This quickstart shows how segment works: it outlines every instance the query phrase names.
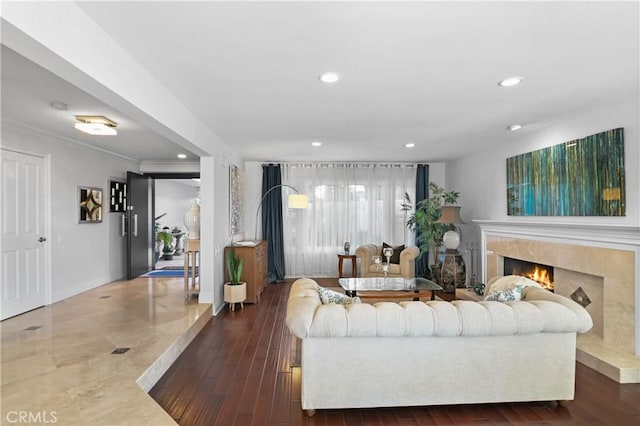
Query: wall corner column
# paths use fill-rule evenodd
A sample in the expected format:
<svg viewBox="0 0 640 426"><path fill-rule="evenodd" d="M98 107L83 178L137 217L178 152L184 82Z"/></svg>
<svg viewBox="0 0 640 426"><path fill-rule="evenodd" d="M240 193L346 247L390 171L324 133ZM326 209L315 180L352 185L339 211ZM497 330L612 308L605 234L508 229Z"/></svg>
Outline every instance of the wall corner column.
<svg viewBox="0 0 640 426"><path fill-rule="evenodd" d="M201 207L200 230L200 286L199 303L210 303L215 306L214 291L216 271L216 262L210 261L216 257L215 234L215 210L214 206L215 184L215 157L200 157L200 203Z"/></svg>

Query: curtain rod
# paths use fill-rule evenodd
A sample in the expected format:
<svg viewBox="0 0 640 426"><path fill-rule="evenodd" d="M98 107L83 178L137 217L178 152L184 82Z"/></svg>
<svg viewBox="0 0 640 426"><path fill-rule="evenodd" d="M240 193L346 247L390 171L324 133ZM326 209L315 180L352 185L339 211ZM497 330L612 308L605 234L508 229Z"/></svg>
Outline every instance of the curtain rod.
<svg viewBox="0 0 640 426"><path fill-rule="evenodd" d="M315 167L333 167L337 166L346 167L400 167L413 168L423 163L394 162L282 162L278 164L285 166ZM266 164L274 164L272 163L263 163L263 167Z"/></svg>

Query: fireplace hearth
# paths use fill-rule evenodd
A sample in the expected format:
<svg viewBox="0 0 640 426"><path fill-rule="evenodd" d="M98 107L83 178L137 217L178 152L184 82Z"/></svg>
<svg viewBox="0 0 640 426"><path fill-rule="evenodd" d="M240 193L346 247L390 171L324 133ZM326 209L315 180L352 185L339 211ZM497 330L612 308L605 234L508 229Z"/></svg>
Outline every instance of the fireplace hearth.
<svg viewBox="0 0 640 426"><path fill-rule="evenodd" d="M544 288L551 291L554 291L554 268L551 266L508 257L504 257L503 262L503 271L504 275L519 275L534 280Z"/></svg>

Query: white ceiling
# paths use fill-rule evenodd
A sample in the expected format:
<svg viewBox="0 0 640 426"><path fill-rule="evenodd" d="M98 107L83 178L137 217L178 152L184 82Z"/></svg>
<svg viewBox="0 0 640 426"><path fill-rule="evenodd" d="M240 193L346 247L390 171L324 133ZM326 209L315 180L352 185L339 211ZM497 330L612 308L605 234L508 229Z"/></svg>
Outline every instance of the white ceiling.
<svg viewBox="0 0 640 426"><path fill-rule="evenodd" d="M127 51L194 114L246 160L273 161L319 160L348 161L445 161L509 141L592 108L639 94L638 2L191 2L78 2L81 9ZM79 135L66 119L78 112L104 114L120 123L120 135L108 141L110 150L141 160L172 160L180 148L168 140L142 128L114 110L4 49L2 60L2 115L23 120L31 114L49 117L43 121L52 131L91 143L107 143ZM322 71L338 71L344 79L332 86L317 80ZM524 83L511 89L497 87L498 80L515 75L524 77ZM47 107L50 100L60 100L70 104L66 116ZM518 132L507 132L506 126L521 122L525 127ZM321 148L311 148L312 140L325 143ZM402 147L407 141L417 144L412 150Z"/></svg>
<svg viewBox="0 0 640 426"><path fill-rule="evenodd" d="M61 136L70 141L88 145L138 161L179 161L176 154L183 153L189 156L183 161L196 161L198 157L194 154L135 122L108 105L98 100L6 47L2 45L1 56L1 76L2 118L23 124ZM91 136L74 129L75 115L105 115L117 123L118 136ZM63 111L53 109L50 105L52 101L65 102L69 110Z"/></svg>

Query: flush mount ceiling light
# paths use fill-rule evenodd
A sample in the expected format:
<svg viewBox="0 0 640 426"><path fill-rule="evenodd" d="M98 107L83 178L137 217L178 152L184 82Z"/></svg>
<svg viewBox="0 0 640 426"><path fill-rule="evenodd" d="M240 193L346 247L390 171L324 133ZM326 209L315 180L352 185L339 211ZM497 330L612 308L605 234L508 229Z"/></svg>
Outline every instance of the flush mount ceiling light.
<svg viewBox="0 0 640 426"><path fill-rule="evenodd" d="M180 159L186 159L187 157L187 155L182 153L181 153L176 156Z"/></svg>
<svg viewBox="0 0 640 426"><path fill-rule="evenodd" d="M310 144L315 147L319 147L322 146L322 142L318 141L315 141Z"/></svg>
<svg viewBox="0 0 640 426"><path fill-rule="evenodd" d="M83 132L93 135L117 135L116 127L117 123L103 116L92 116L84 115L82 116L75 116L76 121L75 128Z"/></svg>
<svg viewBox="0 0 640 426"><path fill-rule="evenodd" d="M411 148L415 147L415 143L406 143L404 146L407 148Z"/></svg>
<svg viewBox="0 0 640 426"><path fill-rule="evenodd" d="M514 124L509 126L506 128L510 131L516 131L521 129L522 127L522 125L520 124Z"/></svg>
<svg viewBox="0 0 640 426"><path fill-rule="evenodd" d="M335 83L339 81L342 77L341 75L335 72L326 72L322 74L321 74L319 78L322 82L327 83Z"/></svg>
<svg viewBox="0 0 640 426"><path fill-rule="evenodd" d="M523 77L519 77L515 76L517 77L510 77L503 80L498 83L499 86L504 87L511 87L515 86L519 84L523 81Z"/></svg>

